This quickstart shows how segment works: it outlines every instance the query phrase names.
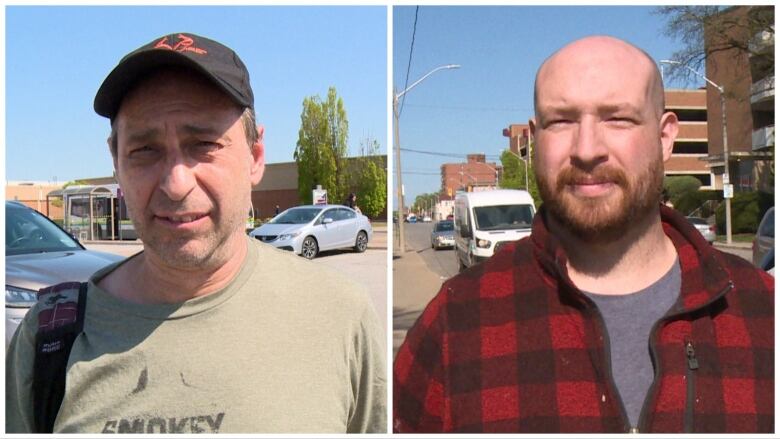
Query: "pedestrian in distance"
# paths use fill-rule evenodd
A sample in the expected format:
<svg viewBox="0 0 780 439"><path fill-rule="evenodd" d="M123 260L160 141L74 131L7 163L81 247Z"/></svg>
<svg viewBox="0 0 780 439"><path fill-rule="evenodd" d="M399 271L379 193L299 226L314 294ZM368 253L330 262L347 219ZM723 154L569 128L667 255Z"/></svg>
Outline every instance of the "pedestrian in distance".
<svg viewBox="0 0 780 439"><path fill-rule="evenodd" d="M670 158L679 126L676 115L665 111L663 84L655 62L642 50L613 37L593 36L571 42L543 62L535 77L534 120L529 124L536 141L534 168L543 203L533 221L531 236L502 248L493 258L448 280L423 312L398 351L394 364L393 427L395 432L588 433L771 433L774 429L774 279L741 258L713 249L683 216L661 203L664 162Z"/></svg>
<svg viewBox="0 0 780 439"><path fill-rule="evenodd" d="M357 212L362 213L357 205L357 197L355 193L350 193L347 198L347 199L344 204L346 206L351 208Z"/></svg>
<svg viewBox="0 0 780 439"><path fill-rule="evenodd" d="M263 128L255 123L254 96L246 66L232 49L218 42L188 32L161 36L125 56L103 82L94 100L95 112L111 120L109 147L116 174L144 251L93 274L82 295L80 286L65 284L43 292L13 338L6 359L6 432L107 433L358 433L386 432L385 335L365 289L342 275L246 237L244 226L252 188L262 179L265 162ZM64 339L36 344L36 338L65 329L79 315L81 324L71 343ZM61 404L53 398L36 398L41 389L62 387ZM64 352L63 345L71 349L58 369L45 361ZM49 378L39 381L39 371Z"/></svg>

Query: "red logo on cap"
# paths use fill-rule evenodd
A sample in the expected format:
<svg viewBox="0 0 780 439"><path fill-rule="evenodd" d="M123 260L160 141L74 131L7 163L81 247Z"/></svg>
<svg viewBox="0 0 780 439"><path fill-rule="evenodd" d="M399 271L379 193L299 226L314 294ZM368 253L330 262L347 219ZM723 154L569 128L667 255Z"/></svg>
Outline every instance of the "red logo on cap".
<svg viewBox="0 0 780 439"><path fill-rule="evenodd" d="M159 49L166 49L181 52L189 51L201 55L208 53L206 50L199 48L193 46L194 40L186 35L180 34L178 35L179 41L173 46L167 43L168 36L164 37L153 47Z"/></svg>

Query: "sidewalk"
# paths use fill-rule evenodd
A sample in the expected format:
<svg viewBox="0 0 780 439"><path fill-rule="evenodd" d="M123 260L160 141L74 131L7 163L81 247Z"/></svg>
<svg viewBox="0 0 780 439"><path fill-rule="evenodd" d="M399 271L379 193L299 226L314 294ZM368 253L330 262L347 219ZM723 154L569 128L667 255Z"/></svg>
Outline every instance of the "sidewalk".
<svg viewBox="0 0 780 439"><path fill-rule="evenodd" d="M729 248L734 249L752 249L752 243L738 242L732 242L731 244L727 244L724 242L719 242L717 241L713 243L713 247L727 249Z"/></svg>
<svg viewBox="0 0 780 439"><path fill-rule="evenodd" d="M427 304L438 292L442 282L438 275L430 271L420 255L414 251L407 251L400 259L394 254L393 265L393 357L405 338L407 331L415 322Z"/></svg>
<svg viewBox="0 0 780 439"><path fill-rule="evenodd" d="M372 238L369 241L368 245L368 249L379 249L386 250L388 247L387 231L387 227L386 223L379 223L377 224L372 224L373 232Z"/></svg>

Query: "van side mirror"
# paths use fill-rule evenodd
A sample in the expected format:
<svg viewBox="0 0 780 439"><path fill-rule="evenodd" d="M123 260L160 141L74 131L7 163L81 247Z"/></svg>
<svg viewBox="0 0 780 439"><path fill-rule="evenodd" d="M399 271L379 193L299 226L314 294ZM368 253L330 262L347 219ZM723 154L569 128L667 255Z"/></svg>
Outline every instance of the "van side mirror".
<svg viewBox="0 0 780 439"><path fill-rule="evenodd" d="M460 233L461 237L466 238L472 238L472 234L470 229L467 227L461 227L460 229Z"/></svg>

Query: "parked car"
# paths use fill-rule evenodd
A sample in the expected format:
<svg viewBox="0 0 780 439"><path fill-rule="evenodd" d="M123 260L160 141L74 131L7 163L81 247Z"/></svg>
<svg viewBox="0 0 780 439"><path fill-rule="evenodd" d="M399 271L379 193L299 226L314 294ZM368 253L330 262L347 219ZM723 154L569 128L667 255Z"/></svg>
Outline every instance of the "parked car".
<svg viewBox="0 0 780 439"><path fill-rule="evenodd" d="M767 253L765 254L760 263L758 267L767 272L769 274L774 276L774 247L771 247Z"/></svg>
<svg viewBox="0 0 780 439"><path fill-rule="evenodd" d="M346 206L334 205L308 205L290 208L281 213L265 224L252 231L250 235L263 242L284 250L289 250L308 259L313 259L320 251L351 247L358 252L365 251L373 232L371 224L367 217Z"/></svg>
<svg viewBox="0 0 780 439"><path fill-rule="evenodd" d="M446 220L451 221L455 220L454 219L454 215L453 214L449 214L448 216L447 214Z"/></svg>
<svg viewBox="0 0 780 439"><path fill-rule="evenodd" d="M422 221L423 223L427 223L432 222L432 218L431 217L426 215L427 216L424 216Z"/></svg>
<svg viewBox="0 0 780 439"><path fill-rule="evenodd" d="M409 214L405 219L405 222L410 223L416 223L417 221L417 216L413 214Z"/></svg>
<svg viewBox="0 0 780 439"><path fill-rule="evenodd" d="M716 224L709 224L705 219L697 217L686 217L691 224L695 227L710 244L713 244L716 238Z"/></svg>
<svg viewBox="0 0 780 439"><path fill-rule="evenodd" d="M436 250L443 248L452 248L455 246L454 227L454 223L451 221L440 221L435 224L431 234L431 247Z"/></svg>
<svg viewBox="0 0 780 439"><path fill-rule="evenodd" d="M764 257L774 246L774 207L771 207L765 214L760 223L752 246L753 258L753 264L760 267Z"/></svg>
<svg viewBox="0 0 780 439"><path fill-rule="evenodd" d="M121 256L102 252L86 250L79 242L44 215L18 202L6 201L6 255L5 259L6 291L5 297L6 317L6 350L16 329L27 312L36 303L38 290L51 285L71 281L84 282L96 271L111 263L125 259Z"/></svg>

